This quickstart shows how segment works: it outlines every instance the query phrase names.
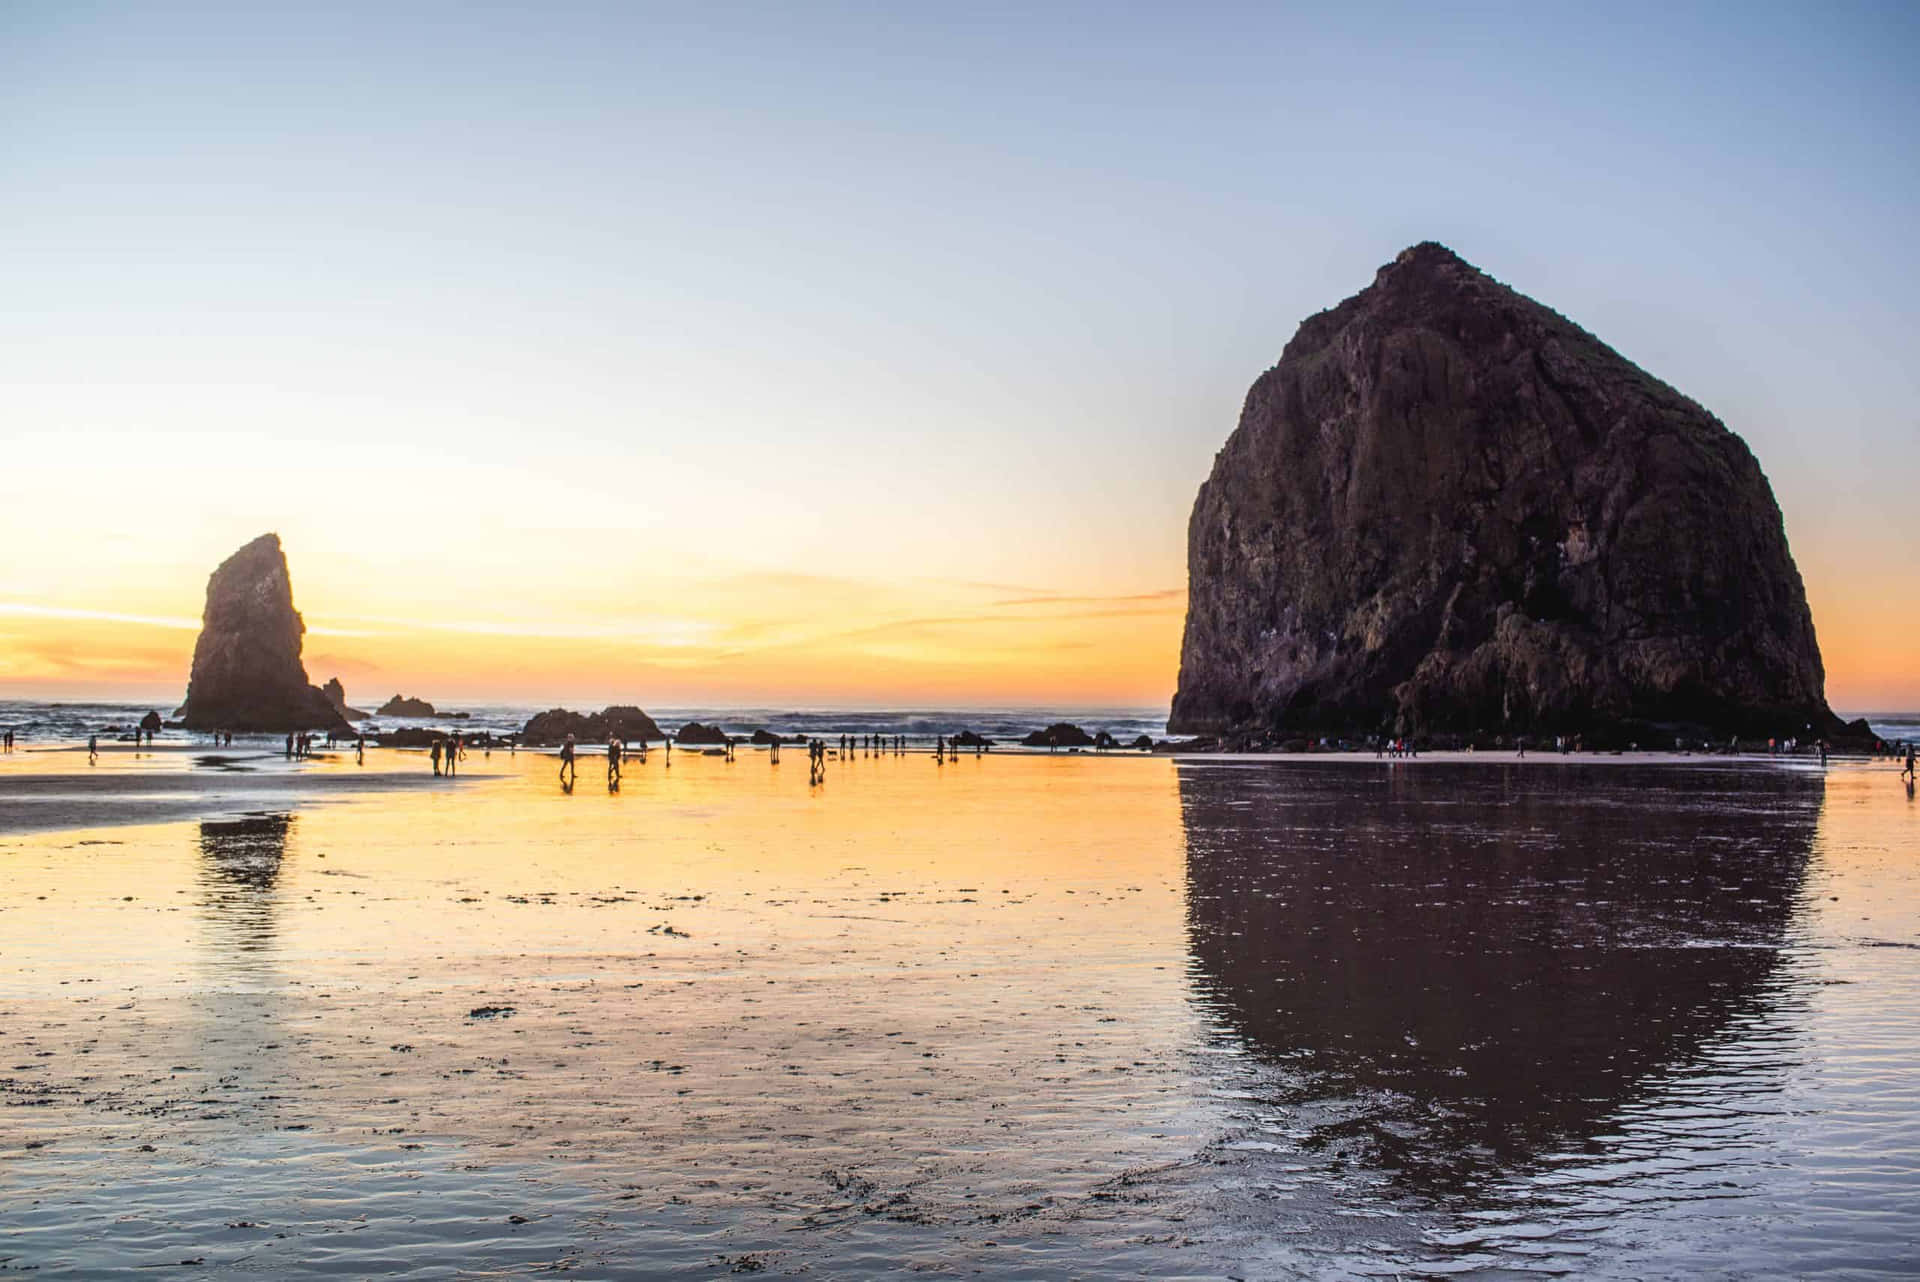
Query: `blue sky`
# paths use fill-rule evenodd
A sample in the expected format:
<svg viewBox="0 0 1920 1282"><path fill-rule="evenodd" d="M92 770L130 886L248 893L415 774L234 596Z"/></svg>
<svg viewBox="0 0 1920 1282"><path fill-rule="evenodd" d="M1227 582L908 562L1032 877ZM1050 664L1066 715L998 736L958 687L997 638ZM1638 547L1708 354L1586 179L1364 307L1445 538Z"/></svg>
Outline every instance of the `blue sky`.
<svg viewBox="0 0 1920 1282"><path fill-rule="evenodd" d="M1920 622L1909 553L1887 526L1910 511L1920 430L1920 292L1914 242L1920 5L1391 6L475 5L13 5L0 23L0 427L18 464L0 484L0 534L12 539L97 502L61 564L0 572L0 598L86 607L206 566L260 528L310 526L320 595L355 606L348 584L376 562L401 581L534 585L556 546L619 547L632 593L668 595L677 576L818 572L878 583L947 578L1125 595L1181 585L1186 511L1245 394L1304 317L1356 291L1406 244L1433 238L1590 329L1721 416L1750 442L1775 483L1830 656L1880 608ZM498 531L445 542L410 507L423 492L493 512ZM158 493L179 498L162 531L122 527L129 506ZM387 518L322 529L320 512L369 494ZM1900 658L1872 658L1874 693L1893 690Z"/></svg>

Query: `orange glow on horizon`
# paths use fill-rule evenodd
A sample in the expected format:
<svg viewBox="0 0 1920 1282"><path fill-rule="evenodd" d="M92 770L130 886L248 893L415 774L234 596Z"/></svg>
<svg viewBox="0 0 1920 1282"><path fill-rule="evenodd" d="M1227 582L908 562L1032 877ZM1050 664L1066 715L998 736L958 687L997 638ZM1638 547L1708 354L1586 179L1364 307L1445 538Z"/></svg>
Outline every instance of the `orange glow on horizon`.
<svg viewBox="0 0 1920 1282"><path fill-rule="evenodd" d="M767 575L745 585L713 584L711 598L758 597L760 611L550 620L477 616L426 621L335 616L302 606L309 628L303 658L312 681L339 676L356 706L373 707L396 691L433 699L540 703L573 700L674 704L1160 706L1170 698L1184 612L1184 594L1176 591L1096 597L1021 593L985 586L909 590L845 581ZM177 701L183 696L198 626L183 618L76 610L10 610L0 602L0 695L44 694L59 698L111 692Z"/></svg>

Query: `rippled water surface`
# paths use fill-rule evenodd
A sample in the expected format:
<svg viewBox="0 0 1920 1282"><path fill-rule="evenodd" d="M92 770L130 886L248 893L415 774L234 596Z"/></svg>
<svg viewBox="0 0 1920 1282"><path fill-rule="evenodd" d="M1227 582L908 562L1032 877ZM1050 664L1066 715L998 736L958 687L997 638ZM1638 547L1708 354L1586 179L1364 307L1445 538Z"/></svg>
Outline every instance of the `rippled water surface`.
<svg viewBox="0 0 1920 1282"><path fill-rule="evenodd" d="M854 757L809 789L805 758L651 756L609 794L589 761L572 795L555 787L547 757L476 754L459 783L433 782L417 754L209 764L185 752L104 764L84 785L88 823L120 780L168 821L0 834L0 1272L461 1277L527 1273L1281 1277L1302 1275L1875 1276L1913 1271L1920 1248L1920 809L1889 766L1348 761ZM73 761L0 759L0 814L16 820L73 793Z"/></svg>

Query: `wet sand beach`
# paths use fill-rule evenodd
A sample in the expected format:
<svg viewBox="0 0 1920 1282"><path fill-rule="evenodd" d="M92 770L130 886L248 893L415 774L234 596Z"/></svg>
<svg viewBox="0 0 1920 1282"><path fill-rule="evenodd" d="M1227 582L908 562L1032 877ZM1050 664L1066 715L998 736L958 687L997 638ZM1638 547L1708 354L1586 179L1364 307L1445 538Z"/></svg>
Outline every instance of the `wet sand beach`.
<svg viewBox="0 0 1920 1282"><path fill-rule="evenodd" d="M1413 762L905 756L837 761L811 790L803 754L632 760L617 794L588 757L569 796L545 754L473 754L459 781L434 780L420 754L372 751L311 762L135 759L16 753L0 776L0 1268L42 1275L487 1276L562 1270L582 1275L1323 1276L1551 1272L1602 1276L1900 1274L1920 1232L1920 826L1891 766L1478 760Z"/></svg>

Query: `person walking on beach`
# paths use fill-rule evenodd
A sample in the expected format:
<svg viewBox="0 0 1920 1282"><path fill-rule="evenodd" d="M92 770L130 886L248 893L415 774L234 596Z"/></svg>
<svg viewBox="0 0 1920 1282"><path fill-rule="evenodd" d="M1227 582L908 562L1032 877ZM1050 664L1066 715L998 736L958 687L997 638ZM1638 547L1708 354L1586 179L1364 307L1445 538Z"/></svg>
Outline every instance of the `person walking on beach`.
<svg viewBox="0 0 1920 1282"><path fill-rule="evenodd" d="M364 760L365 738L364 733L357 735L356 748L356 760L357 764L364 765Z"/></svg>
<svg viewBox="0 0 1920 1282"><path fill-rule="evenodd" d="M620 784L622 756L622 743L616 736L610 735L607 747L607 782L609 791L617 791Z"/></svg>
<svg viewBox="0 0 1920 1282"><path fill-rule="evenodd" d="M90 765L95 764L97 757L97 735L90 735L87 748Z"/></svg>
<svg viewBox="0 0 1920 1282"><path fill-rule="evenodd" d="M446 774L451 777L456 773L456 764L461 752L460 737L456 735L449 738L446 744L445 756Z"/></svg>
<svg viewBox="0 0 1920 1282"><path fill-rule="evenodd" d="M572 785L575 773L575 739L572 734L568 734L562 746L559 775L563 785L570 789Z"/></svg>
<svg viewBox="0 0 1920 1282"><path fill-rule="evenodd" d="M442 741L436 737L430 744L430 756L435 777L441 776Z"/></svg>
<svg viewBox="0 0 1920 1282"><path fill-rule="evenodd" d="M1902 776L1910 781L1915 779L1916 773L1916 750L1914 744L1908 743Z"/></svg>

